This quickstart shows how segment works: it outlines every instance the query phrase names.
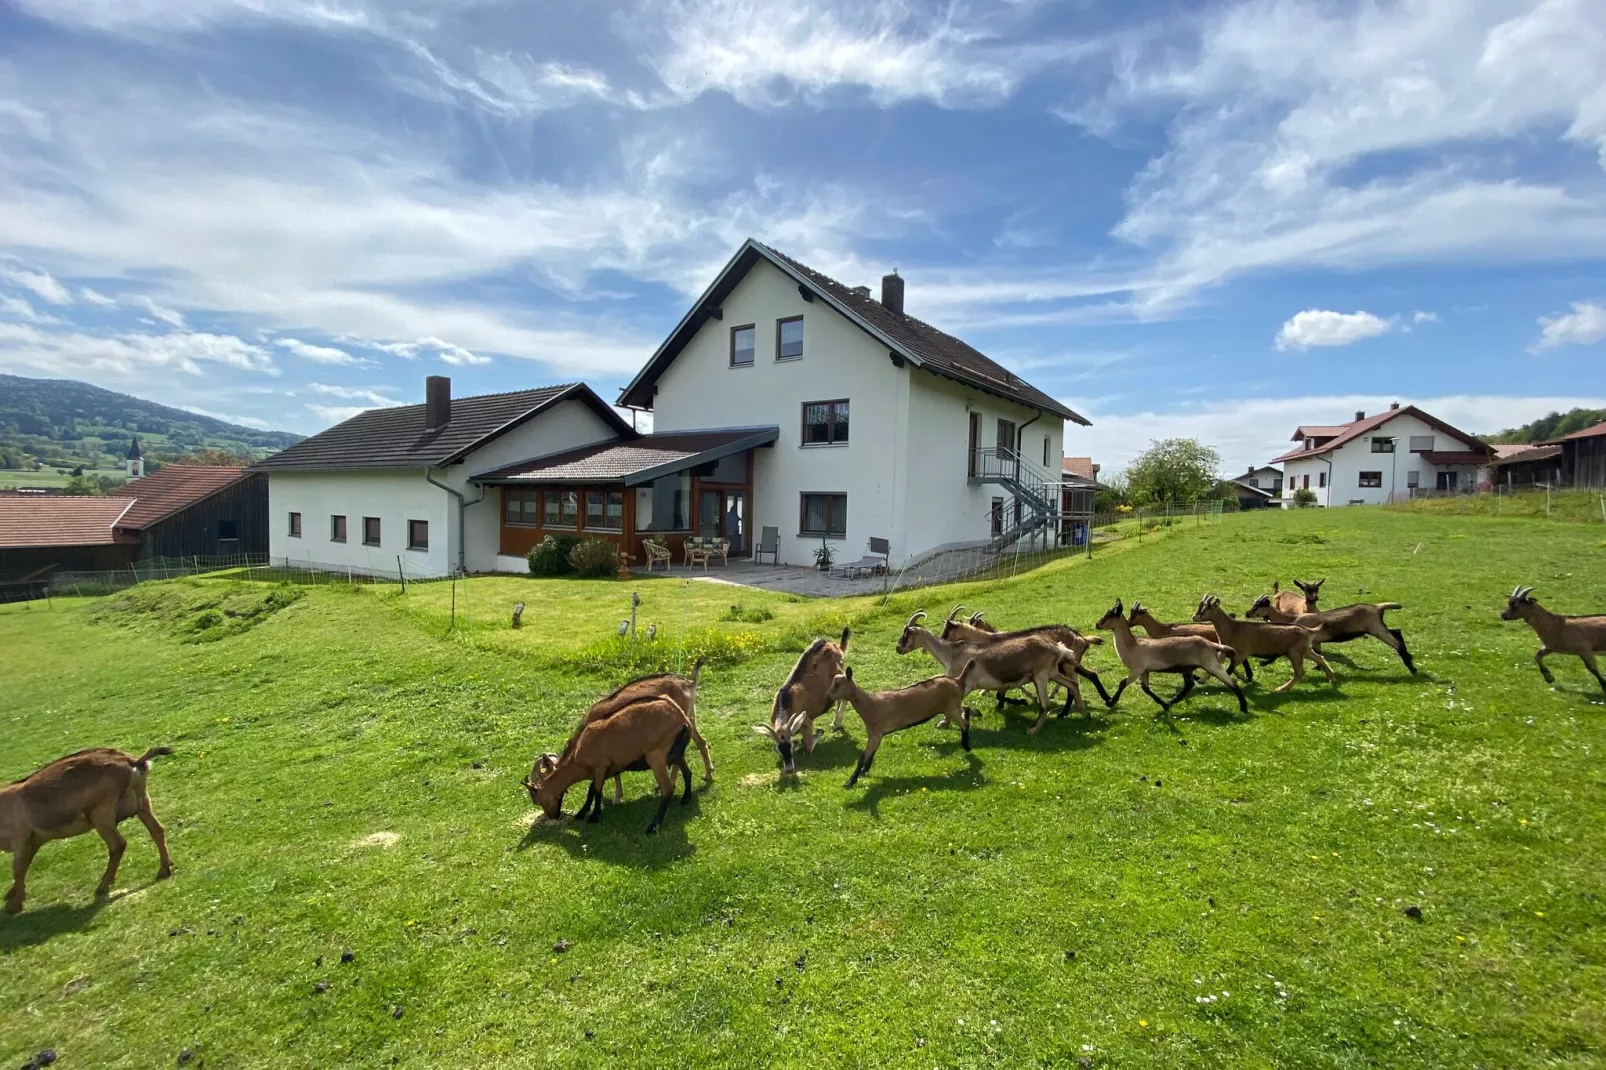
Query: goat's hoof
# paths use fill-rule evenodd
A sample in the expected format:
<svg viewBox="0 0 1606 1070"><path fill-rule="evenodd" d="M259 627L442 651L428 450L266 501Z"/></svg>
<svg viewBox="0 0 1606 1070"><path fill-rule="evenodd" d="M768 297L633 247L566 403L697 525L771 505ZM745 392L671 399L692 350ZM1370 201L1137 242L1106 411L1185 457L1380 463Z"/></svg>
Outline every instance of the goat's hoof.
<svg viewBox="0 0 1606 1070"><path fill-rule="evenodd" d="M15 915L21 912L24 902L20 899L14 900L8 899L3 908L5 913L11 915Z"/></svg>
<svg viewBox="0 0 1606 1070"><path fill-rule="evenodd" d="M648 827L645 834L648 836L653 836L657 834L659 826L655 824Z"/></svg>
<svg viewBox="0 0 1606 1070"><path fill-rule="evenodd" d="M170 878L173 872L173 867L169 866L164 866L158 869L156 876L156 880L164 880Z"/></svg>

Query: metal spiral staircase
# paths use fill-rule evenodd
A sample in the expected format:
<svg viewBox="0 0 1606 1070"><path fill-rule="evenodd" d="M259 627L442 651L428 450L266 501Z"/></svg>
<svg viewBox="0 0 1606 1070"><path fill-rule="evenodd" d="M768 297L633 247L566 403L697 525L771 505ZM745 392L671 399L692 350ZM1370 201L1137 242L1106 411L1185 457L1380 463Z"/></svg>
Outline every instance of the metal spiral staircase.
<svg viewBox="0 0 1606 1070"><path fill-rule="evenodd" d="M1019 451L1003 447L989 447L971 450L969 482L998 485L1011 493L993 513L994 534L990 544L992 550L999 551L1022 540L1047 531L1051 538L1061 519L1060 478L1019 455Z"/></svg>

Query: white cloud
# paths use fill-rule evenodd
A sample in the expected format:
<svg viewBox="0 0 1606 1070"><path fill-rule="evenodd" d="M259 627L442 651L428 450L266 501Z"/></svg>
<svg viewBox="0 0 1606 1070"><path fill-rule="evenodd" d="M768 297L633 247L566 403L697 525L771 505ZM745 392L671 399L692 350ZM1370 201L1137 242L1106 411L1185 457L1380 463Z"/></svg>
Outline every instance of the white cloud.
<svg viewBox="0 0 1606 1070"><path fill-rule="evenodd" d="M1412 322L1415 324L1438 322L1439 318L1437 314L1431 311L1417 310L1412 313Z"/></svg>
<svg viewBox="0 0 1606 1070"><path fill-rule="evenodd" d="M317 363L329 365L370 365L372 362L354 356L341 349L313 344L292 338L279 338L274 341L275 345L304 359Z"/></svg>
<svg viewBox="0 0 1606 1070"><path fill-rule="evenodd" d="M1541 335L1531 348L1536 351L1567 345L1588 345L1606 339L1606 305L1595 302L1572 302L1572 312L1554 317L1540 318Z"/></svg>
<svg viewBox="0 0 1606 1070"><path fill-rule="evenodd" d="M153 318L170 326L183 329L186 325L185 319L179 312L159 305L148 296L140 295L128 300L128 304L133 307L143 308Z"/></svg>
<svg viewBox="0 0 1606 1070"><path fill-rule="evenodd" d="M80 287L79 296L86 303L104 309L118 308L117 300L89 287Z"/></svg>
<svg viewBox="0 0 1606 1070"><path fill-rule="evenodd" d="M59 321L49 316L37 312L25 298L4 295L0 295L0 316L12 318L34 323L51 323Z"/></svg>
<svg viewBox="0 0 1606 1070"><path fill-rule="evenodd" d="M1347 313L1326 310L1308 309L1295 314L1283 324L1275 338L1275 345L1279 350L1342 346L1387 333L1391 330L1391 322L1366 311Z"/></svg>
<svg viewBox="0 0 1606 1070"><path fill-rule="evenodd" d="M132 381L153 370L172 370L199 377L208 364L276 376L278 372L268 351L232 335L190 331L175 331L158 334L131 332L96 334L77 329L45 330L35 326L0 322L0 368L28 373L43 372L51 376Z"/></svg>
<svg viewBox="0 0 1606 1070"><path fill-rule="evenodd" d="M43 300L51 304L61 306L69 305L74 301L69 290L48 273L24 269L0 266L0 279L30 291Z"/></svg>
<svg viewBox="0 0 1606 1070"><path fill-rule="evenodd" d="M1294 445L1290 438L1295 427L1303 423L1344 423L1358 410L1372 413L1385 410L1390 403L1413 404L1469 434L1486 433L1528 422L1555 411L1566 411L1575 407L1606 407L1606 395L1531 397L1463 395L1423 398L1383 395L1243 399L1224 403L1208 401L1167 410L1104 414L1076 398L1065 402L1093 420L1092 428L1067 427L1066 454L1091 454L1109 475L1121 471L1156 438L1191 437L1217 449L1222 456L1224 473L1235 474L1288 452Z"/></svg>
<svg viewBox="0 0 1606 1070"><path fill-rule="evenodd" d="M317 382L308 383L308 389L320 394L350 400L362 400L370 403L367 407L390 407L404 404L381 392L387 388L355 388Z"/></svg>

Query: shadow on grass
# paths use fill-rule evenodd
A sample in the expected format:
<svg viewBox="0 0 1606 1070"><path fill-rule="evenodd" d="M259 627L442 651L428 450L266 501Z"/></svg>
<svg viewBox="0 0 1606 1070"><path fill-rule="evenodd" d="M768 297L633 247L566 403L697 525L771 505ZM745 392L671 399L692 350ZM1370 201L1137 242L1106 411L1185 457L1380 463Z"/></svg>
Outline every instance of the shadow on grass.
<svg viewBox="0 0 1606 1070"><path fill-rule="evenodd" d="M627 790L626 802L613 805L610 785L602 818L596 823L575 819L572 808L558 822L537 818L516 846L521 851L545 842L562 848L573 858L644 869L658 869L689 857L695 849L686 836L686 824L702 815L701 797L711 786L705 785L695 790L690 802L682 806L678 791L655 835L644 834L660 803L655 789L632 797Z"/></svg>
<svg viewBox="0 0 1606 1070"><path fill-rule="evenodd" d="M55 936L85 928L103 908L123 895L98 898L85 905L52 904L36 909L25 908L24 912L16 916L0 915L0 952L6 952L43 943Z"/></svg>
<svg viewBox="0 0 1606 1070"><path fill-rule="evenodd" d="M1001 718L990 710L980 720L972 719L972 743L979 749L1013 749L1033 751L1076 751L1090 748L1104 742L1104 734L1112 725L1102 702L1090 707L1091 718L1073 711L1062 718L1053 713L1038 734L1032 736L1028 731L1037 721L1037 712L1034 706L1027 716L1018 718Z"/></svg>
<svg viewBox="0 0 1606 1070"><path fill-rule="evenodd" d="M858 791L863 793L844 804L848 808L865 811L879 820L879 803L886 797L922 790L931 791L971 791L986 785L988 780L981 774L982 764L975 752L963 752L956 739L949 747L939 742L934 748L946 759L947 753L958 752L966 758L966 767L939 774L878 779L873 770L860 778L859 783L847 791L850 796Z"/></svg>

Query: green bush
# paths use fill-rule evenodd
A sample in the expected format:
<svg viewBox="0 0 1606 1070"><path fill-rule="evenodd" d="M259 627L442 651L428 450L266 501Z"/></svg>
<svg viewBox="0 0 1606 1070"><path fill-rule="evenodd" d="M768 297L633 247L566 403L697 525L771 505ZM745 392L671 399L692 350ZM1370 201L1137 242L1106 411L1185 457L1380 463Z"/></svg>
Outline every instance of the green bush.
<svg viewBox="0 0 1606 1070"><path fill-rule="evenodd" d="M1295 491L1292 500L1297 508L1308 508L1316 505L1317 501L1317 497L1316 493L1308 488L1301 488Z"/></svg>
<svg viewBox="0 0 1606 1070"><path fill-rule="evenodd" d="M574 537L554 535L549 534L535 547L529 553L527 557L530 574L538 576L556 576L566 574L571 571L569 556L572 549L579 544L579 539Z"/></svg>
<svg viewBox="0 0 1606 1070"><path fill-rule="evenodd" d="M573 546L568 553L568 563L579 576L585 578L610 578L616 575L618 570L618 546L609 540L598 538L588 538Z"/></svg>
<svg viewBox="0 0 1606 1070"><path fill-rule="evenodd" d="M761 623L774 619L774 613L766 607L759 607L747 608L737 604L732 606L718 619L728 622L753 623Z"/></svg>

